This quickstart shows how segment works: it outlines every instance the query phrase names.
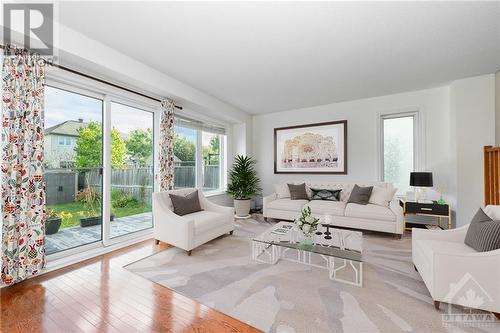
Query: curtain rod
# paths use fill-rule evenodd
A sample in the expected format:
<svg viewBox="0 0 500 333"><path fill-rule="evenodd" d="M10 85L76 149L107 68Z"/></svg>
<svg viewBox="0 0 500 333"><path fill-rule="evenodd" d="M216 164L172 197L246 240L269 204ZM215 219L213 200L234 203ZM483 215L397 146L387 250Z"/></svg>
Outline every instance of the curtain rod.
<svg viewBox="0 0 500 333"><path fill-rule="evenodd" d="M91 79L110 86L132 93L161 103L161 100L157 98L141 93L136 91L102 79L93 76L62 65L51 63L47 63L51 66L67 71L71 73ZM0 48L5 50L12 49L16 49L12 47L0 44ZM184 108L174 104L174 107L180 110ZM20 49L26 51L30 52L30 50L24 49ZM19 49L21 48L16 48Z"/></svg>

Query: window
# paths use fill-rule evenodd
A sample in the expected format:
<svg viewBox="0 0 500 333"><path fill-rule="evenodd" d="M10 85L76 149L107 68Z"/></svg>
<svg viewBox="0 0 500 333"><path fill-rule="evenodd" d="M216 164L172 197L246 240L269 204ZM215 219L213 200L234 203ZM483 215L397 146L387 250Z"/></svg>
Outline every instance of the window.
<svg viewBox="0 0 500 333"><path fill-rule="evenodd" d="M415 141L416 133L415 129L417 121L418 113L414 112L410 113L391 115L384 115L381 119L382 156L381 160L382 166L382 180L392 183L398 189L398 193L404 193L409 190L409 181L410 173L416 169L416 139Z"/></svg>
<svg viewBox="0 0 500 333"><path fill-rule="evenodd" d="M194 121L177 117L174 129L175 133L174 146L174 188L180 188L195 187L200 189L205 192L218 192L223 190L224 186L224 152L225 140L224 129L215 127L210 127L204 124Z"/></svg>
<svg viewBox="0 0 500 333"><path fill-rule="evenodd" d="M61 145L65 145L65 137L63 136L59 136L58 144Z"/></svg>

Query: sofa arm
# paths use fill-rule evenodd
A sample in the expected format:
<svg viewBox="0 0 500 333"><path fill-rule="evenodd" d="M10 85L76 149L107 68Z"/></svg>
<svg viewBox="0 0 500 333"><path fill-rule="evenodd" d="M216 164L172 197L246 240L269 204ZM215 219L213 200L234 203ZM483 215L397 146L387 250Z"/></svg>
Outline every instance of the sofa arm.
<svg viewBox="0 0 500 333"><path fill-rule="evenodd" d="M267 217L267 207L269 203L277 199L277 195L278 194L274 193L273 194L266 196L263 197L263 216L266 217Z"/></svg>
<svg viewBox="0 0 500 333"><path fill-rule="evenodd" d="M469 225L467 225L462 227L454 229L446 230L431 230L416 228L412 228L412 240L440 240L454 242L463 242L468 229Z"/></svg>
<svg viewBox="0 0 500 333"><path fill-rule="evenodd" d="M395 233L398 234L403 234L404 232L405 227L404 214L403 208L400 206L399 201L398 199L395 199L390 202L389 207L396 217L396 228Z"/></svg>
<svg viewBox="0 0 500 333"><path fill-rule="evenodd" d="M451 253L435 252L433 261L434 297L439 301L467 306L465 303L461 304L459 296L464 296L465 290L457 290L464 287L471 288L482 297L484 302L479 307L480 309L497 312L500 310L500 277L500 250L493 250L495 251L470 253ZM475 285L466 284L467 280L472 280ZM482 290L486 292L489 297L483 295Z"/></svg>
<svg viewBox="0 0 500 333"><path fill-rule="evenodd" d="M152 207L154 227L154 238L156 239L186 250L191 250L194 242L194 221L195 220L180 216L171 211L161 197L153 195L153 207Z"/></svg>
<svg viewBox="0 0 500 333"><path fill-rule="evenodd" d="M204 198L203 202L206 210L232 216L234 215L234 208L225 206L218 205L212 202L206 198Z"/></svg>

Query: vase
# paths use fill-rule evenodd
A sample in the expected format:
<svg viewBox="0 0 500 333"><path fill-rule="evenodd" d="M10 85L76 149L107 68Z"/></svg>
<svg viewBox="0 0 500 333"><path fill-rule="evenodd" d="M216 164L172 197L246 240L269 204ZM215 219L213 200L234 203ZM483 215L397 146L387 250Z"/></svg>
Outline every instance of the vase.
<svg viewBox="0 0 500 333"><path fill-rule="evenodd" d="M299 242L299 246L303 248L312 247L313 243L314 245L313 238L313 233L307 233L301 232L301 238Z"/></svg>

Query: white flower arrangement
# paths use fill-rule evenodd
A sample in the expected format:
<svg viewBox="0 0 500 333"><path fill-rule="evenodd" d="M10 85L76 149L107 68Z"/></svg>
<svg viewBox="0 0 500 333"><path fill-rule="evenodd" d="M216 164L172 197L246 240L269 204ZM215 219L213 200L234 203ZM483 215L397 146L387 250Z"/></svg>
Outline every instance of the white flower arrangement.
<svg viewBox="0 0 500 333"><path fill-rule="evenodd" d="M316 232L318 225L320 220L312 215L311 209L308 206L302 210L301 215L300 217L295 220L295 223L298 227L304 234L305 235L310 235Z"/></svg>

